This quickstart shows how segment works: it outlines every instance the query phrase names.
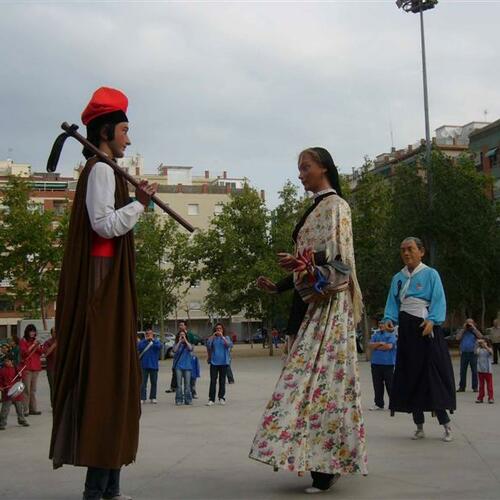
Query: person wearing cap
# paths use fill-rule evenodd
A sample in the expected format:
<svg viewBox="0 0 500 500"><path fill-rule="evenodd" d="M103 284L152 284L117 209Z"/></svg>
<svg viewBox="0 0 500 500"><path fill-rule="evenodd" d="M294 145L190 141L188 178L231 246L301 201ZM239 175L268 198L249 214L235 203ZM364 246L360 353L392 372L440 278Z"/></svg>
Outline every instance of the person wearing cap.
<svg viewBox="0 0 500 500"><path fill-rule="evenodd" d="M54 403L52 436L49 455L56 469L66 464L88 467L83 498L124 500L131 498L120 493L120 468L135 461L139 434L141 376L136 346L137 305L135 285L135 264L133 228L158 187L143 181L135 193L136 200L130 202L127 182L106 164L98 161L91 151L83 149L87 162L80 175L74 200L61 272L57 301L56 322L58 349L54 377ZM128 99L121 91L103 86L95 92L82 114L82 122L87 128L87 139L103 153L113 159L122 158L130 141L128 136L129 126L127 115Z"/></svg>

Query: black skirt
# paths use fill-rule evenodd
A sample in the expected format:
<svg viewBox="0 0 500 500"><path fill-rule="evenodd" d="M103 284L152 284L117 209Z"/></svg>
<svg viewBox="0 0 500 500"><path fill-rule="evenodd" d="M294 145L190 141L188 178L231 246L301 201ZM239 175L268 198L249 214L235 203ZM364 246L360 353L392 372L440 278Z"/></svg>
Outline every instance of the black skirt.
<svg viewBox="0 0 500 500"><path fill-rule="evenodd" d="M439 325L434 327L434 338L421 336L423 329L420 325L424 320L401 311L399 318L399 328L396 363L389 407L393 416L395 412L402 412L446 410L453 412L456 408L455 379L448 347Z"/></svg>

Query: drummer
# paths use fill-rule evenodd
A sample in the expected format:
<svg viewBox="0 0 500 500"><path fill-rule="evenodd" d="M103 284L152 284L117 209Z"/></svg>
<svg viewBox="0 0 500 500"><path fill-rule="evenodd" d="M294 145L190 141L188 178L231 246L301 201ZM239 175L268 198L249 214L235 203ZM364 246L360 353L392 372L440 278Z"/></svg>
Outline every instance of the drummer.
<svg viewBox="0 0 500 500"><path fill-rule="evenodd" d="M0 368L0 389L2 389L2 404L0 412L0 430L5 430L8 416L10 412L11 405L14 404L16 411L19 425L26 427L29 425L24 415L23 398L23 392L24 386L19 382L19 378L11 356L7 356L4 360L4 366Z"/></svg>

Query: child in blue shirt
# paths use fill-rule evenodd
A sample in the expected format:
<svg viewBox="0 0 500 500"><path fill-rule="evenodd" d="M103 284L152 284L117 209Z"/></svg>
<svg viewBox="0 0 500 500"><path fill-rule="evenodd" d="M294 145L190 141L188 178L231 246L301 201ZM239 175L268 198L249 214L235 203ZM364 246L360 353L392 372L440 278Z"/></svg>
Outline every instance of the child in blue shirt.
<svg viewBox="0 0 500 500"><path fill-rule="evenodd" d="M390 397L395 363L396 359L396 338L394 334L385 330L385 326L384 321L379 321L378 330L373 334L369 345L372 349L371 362L371 366L372 378L375 395L375 405L370 408L370 410L384 410L384 383L389 398Z"/></svg>

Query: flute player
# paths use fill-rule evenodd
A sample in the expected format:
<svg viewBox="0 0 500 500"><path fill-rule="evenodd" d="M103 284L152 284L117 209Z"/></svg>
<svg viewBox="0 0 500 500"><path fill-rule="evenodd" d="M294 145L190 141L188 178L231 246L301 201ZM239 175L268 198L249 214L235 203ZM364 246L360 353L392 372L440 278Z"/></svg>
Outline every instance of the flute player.
<svg viewBox="0 0 500 500"><path fill-rule="evenodd" d="M135 341L137 312L135 282L135 261L132 229L157 189L156 184L141 183L136 190L136 201L130 202L126 181L84 147L83 153L87 161L79 178L72 210L59 285L56 314L56 327L58 334L58 351L55 370L53 426L50 453L54 468L67 464L88 467L83 498L125 500L131 498L120 493L120 468L135 461L138 442L140 407L139 399L141 379ZM101 86L94 94L82 114L82 122L87 128L87 139L109 158L121 158L130 142L128 135L129 125L127 115L128 99L121 91Z"/></svg>

